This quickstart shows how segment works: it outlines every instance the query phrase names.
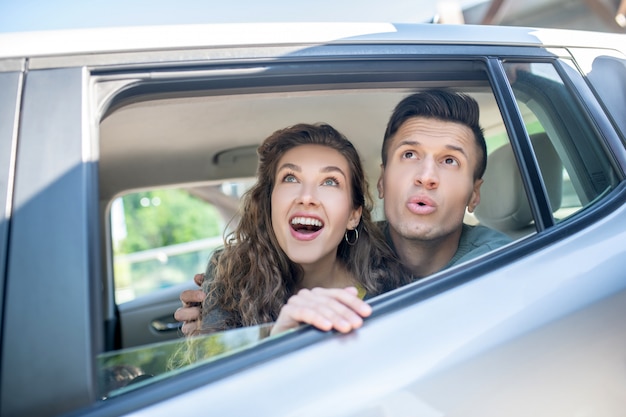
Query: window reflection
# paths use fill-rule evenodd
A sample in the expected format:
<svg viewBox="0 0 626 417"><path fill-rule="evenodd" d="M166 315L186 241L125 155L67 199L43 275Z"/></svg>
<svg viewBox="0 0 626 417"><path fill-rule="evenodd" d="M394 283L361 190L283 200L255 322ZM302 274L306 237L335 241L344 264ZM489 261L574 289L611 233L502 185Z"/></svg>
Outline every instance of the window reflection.
<svg viewBox="0 0 626 417"><path fill-rule="evenodd" d="M130 348L101 354L97 358L97 364L100 398L105 399L127 392L173 375L179 372L223 358L243 350L259 345L269 338L272 322L261 325L229 330L222 332L168 341L135 348ZM289 331L273 337L279 337L289 333Z"/></svg>

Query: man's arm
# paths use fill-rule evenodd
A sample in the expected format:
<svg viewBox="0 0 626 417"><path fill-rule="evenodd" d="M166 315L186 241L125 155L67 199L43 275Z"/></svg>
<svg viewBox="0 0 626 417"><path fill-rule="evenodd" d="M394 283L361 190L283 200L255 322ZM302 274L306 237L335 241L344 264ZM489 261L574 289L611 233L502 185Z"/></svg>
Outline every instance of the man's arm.
<svg viewBox="0 0 626 417"><path fill-rule="evenodd" d="M363 319L371 314L371 306L358 297L356 287L348 287L343 289L315 288L311 290L303 289L289 299L286 305L282 307L277 320L272 329L271 335L277 334L298 326L304 323L313 325L321 330L328 331L334 329L342 333L347 333L362 326ZM186 290L181 293L180 298L183 306L174 312L174 319L183 322L182 331L185 336L192 335L198 328L202 313L201 308L205 295L202 289L196 290ZM200 287L204 279L204 274L197 274L193 277L195 283Z"/></svg>

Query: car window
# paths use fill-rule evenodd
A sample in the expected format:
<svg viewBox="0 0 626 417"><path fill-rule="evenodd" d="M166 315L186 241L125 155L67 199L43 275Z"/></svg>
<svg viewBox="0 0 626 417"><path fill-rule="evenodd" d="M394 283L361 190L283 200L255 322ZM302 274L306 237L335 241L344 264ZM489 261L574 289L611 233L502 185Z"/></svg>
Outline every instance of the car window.
<svg viewBox="0 0 626 417"><path fill-rule="evenodd" d="M474 59L441 62L430 60L376 61L372 70L361 62L319 63L312 65L250 65L251 71L220 69L213 78L210 68L195 73L171 71L159 78L147 74L135 93L129 86L102 119L100 126L100 197L109 208L116 314L122 340L98 357L102 397L109 397L176 374L194 363L206 363L256 345L263 338L254 338L234 347L174 365L163 360L189 345L182 339L129 348L126 326L139 300L151 294L166 292L168 286L191 282L194 274L204 271L210 252L220 245L238 205L238 200L255 173L258 144L275 130L297 123L328 122L351 139L360 153L374 198L380 169L380 145L389 115L399 100L416 91L441 86L468 94L478 101L489 154L485 180L481 190L480 214L466 216L468 222L496 228L517 239L537 231L529 199L545 187L551 207L538 207L551 212L558 223L581 211L614 185L611 168L594 132L552 63L504 62L517 103L517 108L501 108L484 60ZM511 131L502 120L505 113L521 116L542 178L542 184L532 184L520 174L535 162L519 158ZM120 365L130 366L129 372L147 376L141 384L107 386L106 377ZM139 321L147 332L157 334L160 329L145 329L153 319L169 318L180 305L178 288L173 287L170 310L153 314L157 301ZM375 219L382 219L381 200L376 200ZM167 339L181 336L173 326ZM141 79L142 74L129 74L128 79ZM150 361L160 351L157 365ZM181 233L188 226L193 233Z"/></svg>
<svg viewBox="0 0 626 417"><path fill-rule="evenodd" d="M184 89L164 94L162 88L178 85L172 83L155 89L156 93L146 96L144 87L141 98L118 102L100 123L100 181L101 199L107 201L115 303L120 339L114 347L98 356L98 366L101 397L111 397L178 374L181 370L227 357L241 348L252 348L265 339L259 338L225 350L218 355L198 356L186 363L168 361L189 345L172 321L172 313L180 306L178 284L191 285L194 274L204 271L211 252L223 243L223 237L236 223L231 221L239 206L239 199L250 184L256 168L256 148L261 141L275 130L300 122L328 122L354 142L362 158L376 206L375 219L383 219L382 200L376 198L376 183L380 170L380 145L389 114L400 100L413 92L432 87L432 74L442 74L437 86L447 86L475 97L481 108L481 122L491 149L510 142L483 63L477 62L423 62L415 63L387 63L390 69L400 65L398 75L391 78L383 71L371 73L372 85L363 87L353 76L354 71L363 71L362 65L328 67L348 74L334 85L325 83L318 87L308 85L319 77L314 71L312 78L284 78L285 85L242 92L240 74L234 73L232 90L228 90L229 80L221 71L219 82L211 89L213 80L209 76L203 91L195 79L189 92ZM170 294L171 310L154 312L165 304L161 299L146 303L158 294ZM146 375L126 387L128 381L110 382L116 372L136 377ZM147 337L135 342L141 332L162 341L148 344ZM278 66L270 72L272 83L283 68ZM245 334L231 330L224 334ZM420 76L428 82L415 82ZM219 340L220 335L205 340Z"/></svg>
<svg viewBox="0 0 626 417"><path fill-rule="evenodd" d="M521 63L509 62L504 64L533 147L550 201L555 221L560 222L592 204L617 185L617 176L603 147L601 139L577 101L568 90L554 65L550 63Z"/></svg>
<svg viewBox="0 0 626 417"><path fill-rule="evenodd" d="M240 197L250 184L250 180L232 181L202 186L179 188L154 189L129 193L115 199L111 205L110 218L113 253L115 291L115 302L120 304L178 284L187 283L196 273L203 272L211 253L222 244L224 235L235 226L238 219L237 211Z"/></svg>

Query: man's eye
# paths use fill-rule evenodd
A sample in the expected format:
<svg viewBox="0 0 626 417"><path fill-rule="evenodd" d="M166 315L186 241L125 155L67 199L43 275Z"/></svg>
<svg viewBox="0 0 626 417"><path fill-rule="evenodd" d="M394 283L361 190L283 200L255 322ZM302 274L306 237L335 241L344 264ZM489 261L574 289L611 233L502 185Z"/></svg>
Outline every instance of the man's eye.
<svg viewBox="0 0 626 417"><path fill-rule="evenodd" d="M450 157L448 157L444 159L444 163L448 165L458 165L458 161L454 158Z"/></svg>
<svg viewBox="0 0 626 417"><path fill-rule="evenodd" d="M403 153L402 157L405 159L412 159L416 158L416 154L412 151L407 151Z"/></svg>

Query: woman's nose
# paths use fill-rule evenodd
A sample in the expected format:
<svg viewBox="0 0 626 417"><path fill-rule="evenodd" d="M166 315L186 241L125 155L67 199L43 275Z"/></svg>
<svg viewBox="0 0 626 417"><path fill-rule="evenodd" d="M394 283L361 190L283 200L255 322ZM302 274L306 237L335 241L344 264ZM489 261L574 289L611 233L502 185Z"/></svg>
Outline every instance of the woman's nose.
<svg viewBox="0 0 626 417"><path fill-rule="evenodd" d="M302 187L300 188L300 192L298 196L298 203L306 205L315 205L319 203L319 200L317 194L317 187L313 184L302 184Z"/></svg>

